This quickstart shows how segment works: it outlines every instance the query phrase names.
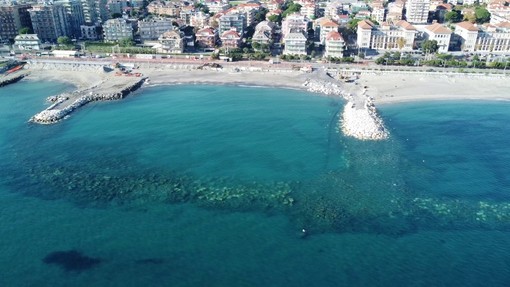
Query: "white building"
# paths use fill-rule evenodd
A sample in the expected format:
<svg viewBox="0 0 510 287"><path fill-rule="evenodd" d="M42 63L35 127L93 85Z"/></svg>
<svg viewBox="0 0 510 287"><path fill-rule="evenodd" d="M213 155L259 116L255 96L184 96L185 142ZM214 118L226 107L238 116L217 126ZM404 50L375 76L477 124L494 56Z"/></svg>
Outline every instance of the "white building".
<svg viewBox="0 0 510 287"><path fill-rule="evenodd" d="M502 22L495 25L489 24L480 26L480 28L475 46L475 51L486 52L492 52L497 53L499 52L506 53L510 52L510 22Z"/></svg>
<svg viewBox="0 0 510 287"><path fill-rule="evenodd" d="M341 34L337 31L331 31L326 35L325 40L325 50L324 57L334 57L339 58L343 57L343 55L345 47L345 42Z"/></svg>
<svg viewBox="0 0 510 287"><path fill-rule="evenodd" d="M407 0L406 5L405 3L406 9L406 21L413 24L426 24L428 19L428 15L430 7L430 0Z"/></svg>
<svg viewBox="0 0 510 287"><path fill-rule="evenodd" d="M184 49L184 46L183 35L180 31L173 30L169 31L168 31L161 35L158 39L159 45L157 48L157 52L160 53L183 53Z"/></svg>
<svg viewBox="0 0 510 287"><path fill-rule="evenodd" d="M41 43L37 35L38 34L20 34L22 35L17 35L14 40L14 47L20 50L40 50L41 46Z"/></svg>
<svg viewBox="0 0 510 287"><path fill-rule="evenodd" d="M467 52L473 52L475 51L476 43L478 35L478 31L479 29L473 24L467 21L459 23L457 23L455 27L454 34L456 34L461 40L461 50Z"/></svg>
<svg viewBox="0 0 510 287"><path fill-rule="evenodd" d="M154 19L148 20L144 19L138 21L138 30L140 37L142 41L152 40L156 40L164 33L170 30L173 30L174 28L172 24L172 20L166 19Z"/></svg>
<svg viewBox="0 0 510 287"><path fill-rule="evenodd" d="M302 30L297 29L295 30L291 30L284 38L285 47L284 48L283 54L288 55L307 55L306 48L307 38Z"/></svg>
<svg viewBox="0 0 510 287"><path fill-rule="evenodd" d="M370 16L372 20L373 19L378 22L381 23L385 21L385 11L386 11L382 1L374 1L370 4L369 4L371 8L371 12Z"/></svg>
<svg viewBox="0 0 510 287"><path fill-rule="evenodd" d="M133 28L132 24L126 20L121 18L111 19L105 22L103 26L104 41L109 42L116 42L123 39L129 38L133 38Z"/></svg>
<svg viewBox="0 0 510 287"><path fill-rule="evenodd" d="M306 31L310 20L305 16L297 13L293 13L293 14L287 16L282 22L282 36L284 37L288 34L289 34L291 30L297 30Z"/></svg>
<svg viewBox="0 0 510 287"><path fill-rule="evenodd" d="M434 24L426 26L424 30L427 39L429 40L433 40L437 41L438 48L438 52L441 53L445 53L447 52L449 48L452 31L446 27L438 23L434 23Z"/></svg>
<svg viewBox="0 0 510 287"><path fill-rule="evenodd" d="M414 42L417 32L416 28L405 20L400 20L393 24L387 23L388 22L383 23L379 26L368 20L363 20L358 23L357 36L357 43L359 48L382 50L394 50L411 51L414 47Z"/></svg>

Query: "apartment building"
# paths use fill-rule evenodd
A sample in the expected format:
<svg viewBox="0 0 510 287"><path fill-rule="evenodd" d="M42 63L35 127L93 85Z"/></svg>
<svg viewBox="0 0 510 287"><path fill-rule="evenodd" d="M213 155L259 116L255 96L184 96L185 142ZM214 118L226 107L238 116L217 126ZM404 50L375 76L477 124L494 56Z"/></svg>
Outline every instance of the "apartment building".
<svg viewBox="0 0 510 287"><path fill-rule="evenodd" d="M430 0L408 0L405 4L406 10L406 21L413 24L426 24L428 20L428 16L430 8Z"/></svg>

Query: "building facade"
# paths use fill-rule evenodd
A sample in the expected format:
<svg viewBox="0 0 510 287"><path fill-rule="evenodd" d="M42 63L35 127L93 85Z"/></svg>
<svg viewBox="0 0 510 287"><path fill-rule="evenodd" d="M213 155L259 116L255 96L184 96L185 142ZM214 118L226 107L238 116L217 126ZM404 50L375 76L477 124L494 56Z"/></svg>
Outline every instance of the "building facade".
<svg viewBox="0 0 510 287"><path fill-rule="evenodd" d="M325 40L325 50L324 57L329 57L342 58L343 56L344 51L345 47L345 42L342 36L339 32L335 31L331 31L326 35Z"/></svg>
<svg viewBox="0 0 510 287"><path fill-rule="evenodd" d="M23 50L40 50L41 48L41 43L37 35L35 34L24 34L22 35L17 35L14 39L14 46L16 49Z"/></svg>
<svg viewBox="0 0 510 287"><path fill-rule="evenodd" d="M425 27L424 31L428 40L434 40L437 42L438 48L438 52L441 53L446 53L449 49L450 42L452 31L446 27L438 23L433 24Z"/></svg>
<svg viewBox="0 0 510 287"><path fill-rule="evenodd" d="M31 30L33 29L31 21L29 12L28 11L31 7L31 5L21 4L23 5L17 5L0 5L0 43L9 40L13 40L18 34L20 29L25 27Z"/></svg>
<svg viewBox="0 0 510 287"><path fill-rule="evenodd" d="M171 20L167 19L152 19L148 20L144 19L138 21L138 33L142 41L152 40L156 40L164 33L170 30L174 30L174 27Z"/></svg>
<svg viewBox="0 0 510 287"><path fill-rule="evenodd" d="M59 36L71 36L71 22L66 12L66 8L61 4L44 4L40 5L34 5L29 11L34 31L42 42L56 42Z"/></svg>
<svg viewBox="0 0 510 287"><path fill-rule="evenodd" d="M159 37L158 41L160 45L156 50L160 53L183 53L184 49L184 46L183 35L180 31L176 30L172 30L166 32Z"/></svg>
<svg viewBox="0 0 510 287"><path fill-rule="evenodd" d="M358 23L357 36L357 43L358 47L364 49L387 50L394 50L409 51L413 50L415 38L418 32L414 26L403 19L392 24L385 22L378 26L368 20L363 20Z"/></svg>
<svg viewBox="0 0 510 287"><path fill-rule="evenodd" d="M111 19L105 22L103 26L103 37L105 42L116 42L128 38L133 38L133 27L132 23L126 20L121 18Z"/></svg>
<svg viewBox="0 0 510 287"><path fill-rule="evenodd" d="M220 35L235 28L235 29L241 36L243 35L246 28L246 19L244 15L239 13L232 13L221 16L219 19L219 27L218 25L219 33Z"/></svg>
<svg viewBox="0 0 510 287"><path fill-rule="evenodd" d="M307 42L307 38L302 30L298 29L294 29L296 30L291 30L284 38L284 45L285 43L283 54L286 55L307 55L307 49L306 51Z"/></svg>
<svg viewBox="0 0 510 287"><path fill-rule="evenodd" d="M408 0L405 4L406 10L406 21L413 24L426 24L428 20L428 15L430 7L430 0Z"/></svg>

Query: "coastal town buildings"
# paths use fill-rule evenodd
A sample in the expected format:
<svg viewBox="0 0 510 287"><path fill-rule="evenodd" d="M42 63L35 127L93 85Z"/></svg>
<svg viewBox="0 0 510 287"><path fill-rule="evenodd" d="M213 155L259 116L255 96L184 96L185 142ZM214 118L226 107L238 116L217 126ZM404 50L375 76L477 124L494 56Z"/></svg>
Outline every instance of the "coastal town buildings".
<svg viewBox="0 0 510 287"><path fill-rule="evenodd" d="M216 31L211 27L207 27L197 31L195 37L196 35L196 42L198 47L203 49L205 50L214 49L217 43L218 37L218 35Z"/></svg>
<svg viewBox="0 0 510 287"><path fill-rule="evenodd" d="M98 40L100 35L98 33L98 27L94 25L82 25L80 26L81 34L81 39L90 40Z"/></svg>
<svg viewBox="0 0 510 287"><path fill-rule="evenodd" d="M403 12L405 4L404 0L396 0L396 1L388 3L387 5L388 9L386 16L386 22L393 23L391 22L396 22L403 19Z"/></svg>
<svg viewBox="0 0 510 287"><path fill-rule="evenodd" d="M460 43L461 51L470 52L475 52L476 43L478 35L478 29L475 25L467 21L463 21L465 22L457 23L455 26L454 34L460 39Z"/></svg>
<svg viewBox="0 0 510 287"><path fill-rule="evenodd" d="M245 15L238 13L229 13L231 14L226 14L220 17L219 20L219 34L222 35L226 32L232 30L232 28L236 28L234 29L240 34L238 35L243 35L246 28L246 19Z"/></svg>
<svg viewBox="0 0 510 287"><path fill-rule="evenodd" d="M257 42L259 46L260 46L264 45L269 46L273 43L276 26L273 22L267 21L262 21L255 27L255 31L252 38L252 45Z"/></svg>
<svg viewBox="0 0 510 287"><path fill-rule="evenodd" d="M289 15L282 21L282 27L281 29L283 38L284 37L292 31L290 30L299 31L306 31L310 22L309 18L305 16L298 13L294 13Z"/></svg>
<svg viewBox="0 0 510 287"><path fill-rule="evenodd" d="M210 13L215 13L213 14L221 13L229 9L230 7L230 5L226 2L221 1L217 0L207 0L202 2L204 6L206 6L209 10Z"/></svg>
<svg viewBox="0 0 510 287"><path fill-rule="evenodd" d="M23 34L21 35L17 35L14 39L14 48L21 50L36 50L36 51L41 49L41 43L37 35L38 34Z"/></svg>
<svg viewBox="0 0 510 287"><path fill-rule="evenodd" d="M385 20L385 13L386 11L382 0L378 0L371 2L369 5L371 9L370 16L370 18L380 23L384 22Z"/></svg>
<svg viewBox="0 0 510 287"><path fill-rule="evenodd" d="M425 35L427 40L433 40L437 41L438 48L438 52L441 53L446 53L449 49L450 42L452 31L446 27L441 24L437 23L434 23L434 24L426 26L424 30Z"/></svg>
<svg viewBox="0 0 510 287"><path fill-rule="evenodd" d="M58 37L71 35L71 24L67 16L65 7L61 4L42 4L40 5L34 5L29 11L32 24L34 31L42 42L57 42Z"/></svg>
<svg viewBox="0 0 510 287"><path fill-rule="evenodd" d="M149 13L158 15L162 16L179 17L180 15L180 7L181 6L176 3L172 2L158 1L153 1L147 6L147 10Z"/></svg>
<svg viewBox="0 0 510 287"><path fill-rule="evenodd" d="M334 57L339 58L343 57L344 52L345 48L345 42L341 34L337 31L331 31L326 35L325 40L325 50L324 57Z"/></svg>
<svg viewBox="0 0 510 287"><path fill-rule="evenodd" d="M510 52L510 22L501 22L497 24L485 24L480 26L480 28L475 46L475 51L480 52L492 52L497 53L506 52Z"/></svg>
<svg viewBox="0 0 510 287"><path fill-rule="evenodd" d="M430 5L430 0L407 0L405 4L406 10L406 21L413 24L426 24L428 20L428 16Z"/></svg>
<svg viewBox="0 0 510 287"><path fill-rule="evenodd" d="M307 43L307 38L305 35L303 30L299 29L294 29L287 33L283 39L284 43L284 49L283 54L288 55L307 55L306 45Z"/></svg>
<svg viewBox="0 0 510 287"><path fill-rule="evenodd" d="M502 22L506 22L510 21L510 1L508 0L492 0L488 3L487 7L488 13L489 11L491 15L490 22L492 24L497 24Z"/></svg>
<svg viewBox="0 0 510 287"><path fill-rule="evenodd" d="M18 34L20 29L25 27L32 30L32 24L28 10L32 7L28 4L5 4L0 6L0 42L4 42L8 40L13 40Z"/></svg>
<svg viewBox="0 0 510 287"><path fill-rule="evenodd" d="M316 28L316 32L318 29L319 38L319 42L323 45L324 45L326 37L326 35L330 32L334 31L338 31L339 27L339 25L331 19L329 18L324 17L319 19L315 22L318 24Z"/></svg>
<svg viewBox="0 0 510 287"><path fill-rule="evenodd" d="M235 29L231 29L222 33L220 37L222 49L223 48L227 50L230 49L236 49L240 47L242 38L239 32Z"/></svg>
<svg viewBox="0 0 510 287"><path fill-rule="evenodd" d="M210 25L210 15L201 11L197 12L193 12L190 19L190 25L194 27L196 27L200 29L206 27Z"/></svg>
<svg viewBox="0 0 510 287"><path fill-rule="evenodd" d="M166 32L161 35L158 39L159 47L158 45L157 52L160 53L183 53L184 49L183 33L177 30L172 30Z"/></svg>
<svg viewBox="0 0 510 287"><path fill-rule="evenodd" d="M369 20L363 20L358 23L357 34L357 44L359 48L367 49L386 50L396 50L409 51L413 50L415 38L417 34L417 29L405 20L400 20L393 24L385 22L380 25L376 25Z"/></svg>
<svg viewBox="0 0 510 287"><path fill-rule="evenodd" d="M108 0L107 4L108 8L108 11L112 14L121 14L127 10L129 10L131 6L130 7L131 2L127 0Z"/></svg>
<svg viewBox="0 0 510 287"><path fill-rule="evenodd" d="M111 19L105 22L103 26L103 32L104 36L103 37L105 42L115 42L119 41L123 39L133 38L133 27L132 23L125 19L118 18L116 19Z"/></svg>
<svg viewBox="0 0 510 287"><path fill-rule="evenodd" d="M138 21L138 32L139 36L142 41L152 40L156 40L164 33L170 30L173 30L174 27L171 20L162 18L163 19L146 19Z"/></svg>

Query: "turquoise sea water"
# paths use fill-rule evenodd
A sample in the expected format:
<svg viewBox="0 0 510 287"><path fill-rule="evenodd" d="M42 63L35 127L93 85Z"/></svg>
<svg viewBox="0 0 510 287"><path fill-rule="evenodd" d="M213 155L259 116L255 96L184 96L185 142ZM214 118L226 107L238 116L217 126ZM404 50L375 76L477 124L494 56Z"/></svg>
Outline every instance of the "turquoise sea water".
<svg viewBox="0 0 510 287"><path fill-rule="evenodd" d="M442 102L401 104L381 107L380 111L391 133L391 139L383 142L361 142L342 136L336 128L341 101L297 91L263 88L207 86L175 86L146 88L120 102L100 103L87 106L55 126L28 125L27 120L44 106L44 98L71 88L62 84L23 81L0 89L0 231L0 286L399 286L507 286L510 281L510 197L510 124L510 102Z"/></svg>

